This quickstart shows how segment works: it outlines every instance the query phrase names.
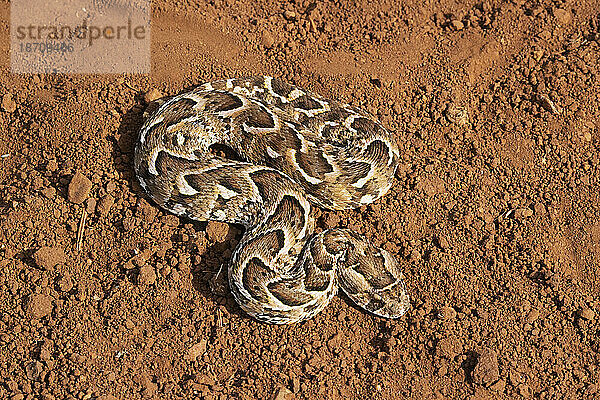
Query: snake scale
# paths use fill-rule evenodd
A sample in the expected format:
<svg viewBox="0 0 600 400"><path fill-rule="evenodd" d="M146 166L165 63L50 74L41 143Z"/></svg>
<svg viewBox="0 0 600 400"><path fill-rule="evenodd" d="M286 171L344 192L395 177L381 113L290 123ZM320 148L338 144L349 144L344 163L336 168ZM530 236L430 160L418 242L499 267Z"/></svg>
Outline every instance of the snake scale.
<svg viewBox="0 0 600 400"><path fill-rule="evenodd" d="M321 97L271 77L260 76L244 79L230 79L203 84L177 95L157 99L147 110L135 149L134 168L141 186L159 206L175 214L200 221L213 220L243 225L246 231L233 253L228 270L229 285L235 299L245 312L260 321L277 324L291 323L309 319L322 310L340 289L360 307L376 315L388 318L398 318L408 310L409 300L400 266L389 252L375 247L355 232L345 229L329 229L316 234L313 205L332 210L355 208L373 202L386 193L391 186L399 158L399 151L392 136L372 116L354 107ZM237 157L227 157L215 150L217 145L231 149Z"/></svg>

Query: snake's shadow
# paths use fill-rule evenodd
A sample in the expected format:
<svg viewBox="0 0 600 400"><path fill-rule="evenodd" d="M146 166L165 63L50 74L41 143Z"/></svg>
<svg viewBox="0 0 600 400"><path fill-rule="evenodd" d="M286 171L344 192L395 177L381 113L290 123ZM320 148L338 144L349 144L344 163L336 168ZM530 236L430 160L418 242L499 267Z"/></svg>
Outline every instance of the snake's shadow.
<svg viewBox="0 0 600 400"><path fill-rule="evenodd" d="M243 231L243 227L234 225L230 226L229 232L222 243L209 243L206 247L197 245L199 238L205 237L207 223L194 221L184 217L178 217L180 222L171 239L173 243L172 255L178 257L182 249L187 252L191 260L192 285L200 293L220 312L224 306L228 313L246 316L235 301L228 287L227 272L231 253L241 238ZM119 172L123 180L127 180L129 190L139 199L144 199L159 210L155 219L170 214L161 209L145 192L135 177L133 162L135 144L141 127L143 123L143 114L147 105L144 100L143 93L139 93L134 96L136 104L123 115L116 134L110 139L112 143L112 159L115 170ZM129 279L136 281L140 270L136 269L132 271L124 270L120 272ZM169 274L165 279L173 279ZM151 257L150 265L154 264ZM174 281L172 286L177 286Z"/></svg>

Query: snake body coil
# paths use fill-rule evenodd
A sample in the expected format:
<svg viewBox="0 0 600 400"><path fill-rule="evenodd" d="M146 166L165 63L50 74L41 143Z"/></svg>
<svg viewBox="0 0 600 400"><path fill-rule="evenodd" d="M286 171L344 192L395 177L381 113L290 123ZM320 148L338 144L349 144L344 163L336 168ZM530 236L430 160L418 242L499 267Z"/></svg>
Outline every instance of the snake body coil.
<svg viewBox="0 0 600 400"><path fill-rule="evenodd" d="M400 155L391 135L376 121L363 111L307 92L273 78L263 76L246 79L232 79L208 83L178 95L158 99L142 126L135 151L135 171L141 185L158 205L176 214L200 221L214 220L245 225L246 231L233 254L228 272L230 287L237 302L248 314L261 321L280 324L296 322L310 318L323 309L340 288L359 306L379 316L397 318L404 314L410 305L399 264L386 250L376 248L354 232L344 229L330 229L315 235L311 204L334 210L354 208L374 201L389 191ZM215 145L229 146L244 162L217 156L213 150Z"/></svg>

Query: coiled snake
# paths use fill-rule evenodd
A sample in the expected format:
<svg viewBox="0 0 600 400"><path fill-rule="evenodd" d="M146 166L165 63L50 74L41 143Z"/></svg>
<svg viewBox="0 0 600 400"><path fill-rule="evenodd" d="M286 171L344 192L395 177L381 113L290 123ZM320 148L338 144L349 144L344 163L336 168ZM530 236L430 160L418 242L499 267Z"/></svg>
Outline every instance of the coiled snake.
<svg viewBox="0 0 600 400"><path fill-rule="evenodd" d="M324 308L340 287L359 307L382 317L397 318L404 314L410 305L399 263L387 251L375 247L348 229L330 229L316 234L311 204L333 210L353 208L373 202L386 193L391 186L399 157L398 149L391 135L372 117L363 111L310 93L271 77L260 76L247 79L231 79L204 84L183 93L156 100L141 129L135 151L135 171L141 185L155 202L167 211L199 221L214 220L244 225L245 233L233 253L228 272L230 288L241 308L260 321L279 324L298 322L312 317ZM215 144L233 149L242 161L215 154Z"/></svg>

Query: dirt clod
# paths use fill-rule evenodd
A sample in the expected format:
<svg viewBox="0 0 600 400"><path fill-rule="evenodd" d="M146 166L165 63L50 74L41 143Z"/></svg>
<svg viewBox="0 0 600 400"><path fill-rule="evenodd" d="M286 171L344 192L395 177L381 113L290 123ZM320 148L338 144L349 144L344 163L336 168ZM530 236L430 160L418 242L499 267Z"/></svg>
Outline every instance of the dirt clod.
<svg viewBox="0 0 600 400"><path fill-rule="evenodd" d="M52 297L48 295L42 294L33 294L28 301L26 310L28 316L34 319L38 319L42 318L51 314L53 308L52 303Z"/></svg>
<svg viewBox="0 0 600 400"><path fill-rule="evenodd" d="M486 347L480 354L474 369L473 372L473 381L478 384L486 386L489 386L499 379L499 370L497 356L495 351Z"/></svg>
<svg viewBox="0 0 600 400"><path fill-rule="evenodd" d="M2 96L2 100L0 105L4 111L11 113L15 111L16 111L16 103L13 99L11 93L7 93Z"/></svg>
<svg viewBox="0 0 600 400"><path fill-rule="evenodd" d="M138 279L140 284L145 285L151 285L155 283L157 278L157 277L156 273L153 267L145 265L140 268Z"/></svg>
<svg viewBox="0 0 600 400"><path fill-rule="evenodd" d="M78 171L75 174L71 180L68 187L68 200L74 203L79 204L83 203L88 197L92 186L92 182L88 178Z"/></svg>
<svg viewBox="0 0 600 400"><path fill-rule="evenodd" d="M66 257L65 253L63 249L59 247L54 247L44 246L39 249L34 253L33 258L37 266L44 269L51 269L58 264L64 264L66 261Z"/></svg>
<svg viewBox="0 0 600 400"><path fill-rule="evenodd" d="M229 232L229 225L225 223L214 221L208 221L206 228L206 233L207 237L210 242L218 242L220 243L224 241L227 236Z"/></svg>

